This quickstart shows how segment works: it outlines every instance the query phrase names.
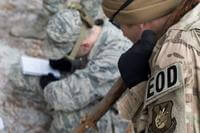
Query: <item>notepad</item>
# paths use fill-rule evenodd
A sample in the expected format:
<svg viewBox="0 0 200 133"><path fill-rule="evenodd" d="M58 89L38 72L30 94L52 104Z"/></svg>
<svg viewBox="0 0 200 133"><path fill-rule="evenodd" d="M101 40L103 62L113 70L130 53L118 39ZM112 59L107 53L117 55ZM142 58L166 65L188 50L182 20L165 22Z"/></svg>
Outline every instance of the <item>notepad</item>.
<svg viewBox="0 0 200 133"><path fill-rule="evenodd" d="M38 58L27 56L22 56L21 59L21 63L23 74L28 75L38 76L45 75L49 75L47 74L52 73L55 77L60 78L61 75L59 71L52 69L49 64L49 60L45 59Z"/></svg>

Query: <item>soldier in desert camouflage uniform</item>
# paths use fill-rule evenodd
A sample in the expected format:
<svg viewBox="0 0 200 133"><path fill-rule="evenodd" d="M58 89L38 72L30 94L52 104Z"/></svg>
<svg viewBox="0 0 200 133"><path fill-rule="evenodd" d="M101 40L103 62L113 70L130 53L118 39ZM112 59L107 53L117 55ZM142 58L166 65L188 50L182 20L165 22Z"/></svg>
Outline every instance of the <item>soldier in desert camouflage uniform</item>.
<svg viewBox="0 0 200 133"><path fill-rule="evenodd" d="M79 3L88 11L90 16L95 18L98 17L102 17L103 15L103 13L100 4L101 6L101 0L97 0L93 1L89 0L50 0L43 0L43 9L40 11L34 11L38 13L38 16L36 20L32 25L29 23L25 23L21 26L13 27L10 32L12 36L21 37L39 39L44 39L46 34L45 29L48 22L49 18L59 11L68 8L67 6L69 2L75 2Z"/></svg>
<svg viewBox="0 0 200 133"><path fill-rule="evenodd" d="M135 132L158 133L200 133L200 110L199 106L200 86L200 73L199 69L200 53L200 5L194 0L189 1L169 0L164 1L154 0L146 1L148 0L136 0L130 2L124 10L124 8L115 15L115 21L121 24L121 26L127 36L134 41L140 40L140 36L145 28L152 30L159 36L159 34L166 30L166 31L157 42L153 50L153 52L149 61L151 71L148 82L141 80L142 81L129 87L132 87L118 103L120 112L123 117L131 121L135 128ZM103 3L105 14L113 19L112 16L120 7L125 1L121 2L113 0L105 0ZM134 82L134 73L132 76L128 77L124 70L129 67L122 64L118 65L125 83ZM134 59L130 58L137 53L133 52L131 56L126 53L120 58L120 62L129 63ZM128 73L131 74L131 68ZM160 29L157 27L161 26ZM138 31L133 31L134 29Z"/></svg>
<svg viewBox="0 0 200 133"><path fill-rule="evenodd" d="M51 133L58 132L64 133L65 132L70 133L73 127L74 127L79 123L81 118L90 110L93 105L99 101L107 92L119 75L117 68L117 63L119 56L129 48L132 44L128 39L123 36L122 32L115 27L106 19L102 28L101 26L101 32L96 42L87 56L88 63L85 68L77 70L63 79L51 83L47 85L44 89L44 95L46 100L51 108L55 110L53 114L54 119L51 128ZM47 30L48 35L50 40L48 41L53 42L52 45L60 45L61 52L64 47L68 47L66 41L70 41L66 37L70 29L75 38L76 30L73 32L74 29L80 29L80 18L74 13L73 17L69 16L70 10L63 10L55 15L50 21ZM103 119L99 121L98 125L100 133L119 133L123 132L126 125L124 122L117 121L118 117L115 111L109 111ZM76 23L71 23L72 20L76 20ZM94 130L88 131L92 133L95 131ZM92 35L95 33L91 33Z"/></svg>

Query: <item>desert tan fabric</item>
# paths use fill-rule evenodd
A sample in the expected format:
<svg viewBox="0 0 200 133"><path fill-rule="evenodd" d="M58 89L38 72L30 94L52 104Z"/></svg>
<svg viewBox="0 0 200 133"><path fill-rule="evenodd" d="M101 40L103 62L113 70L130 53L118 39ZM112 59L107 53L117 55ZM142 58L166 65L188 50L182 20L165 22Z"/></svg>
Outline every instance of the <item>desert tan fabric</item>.
<svg viewBox="0 0 200 133"><path fill-rule="evenodd" d="M168 30L165 34L157 43L153 51L150 61L151 73L153 75L163 69L175 63L180 63L182 70L182 77L184 85L169 93L157 99L154 99L154 101L146 106L142 112L147 112L148 115L147 120L146 133L195 133L200 133L200 12L200 4L198 4L193 10L189 12L176 24L170 28ZM143 89L147 92L147 85L143 88L136 86L135 88ZM139 110L141 109L134 106ZM133 115L132 117L137 117Z"/></svg>
<svg viewBox="0 0 200 133"><path fill-rule="evenodd" d="M184 83L184 87L179 88L179 89L164 96L148 106L148 114L149 112L148 125L147 130L152 130L151 126L152 122L156 119L153 115L156 107L158 105L162 107L170 104L171 101L172 107L171 116L172 124L170 128L173 126L173 121L177 123L175 127L174 133L200 133L200 68L200 33L200 3L195 8L184 16L178 23L171 27L168 31L158 43L153 51L153 55L151 61L151 66L152 74L159 70L171 64L179 62L182 66L182 71Z"/></svg>
<svg viewBox="0 0 200 133"><path fill-rule="evenodd" d="M176 6L182 1L180 0L134 0L130 5L121 11L120 12L116 17L115 20L116 21L121 24L137 24L150 21L157 18L161 17L167 14L177 7ZM110 18L120 7L125 1L126 0L103 0L103 9L106 16Z"/></svg>
<svg viewBox="0 0 200 133"><path fill-rule="evenodd" d="M141 83L136 87L134 87L131 89L126 91L126 93L123 97L117 104L119 111L120 115L125 119L130 120L132 120L133 116L135 116L138 108L140 108L141 105L142 107L143 101L145 99L143 99L145 91L143 88L146 86L146 81Z"/></svg>

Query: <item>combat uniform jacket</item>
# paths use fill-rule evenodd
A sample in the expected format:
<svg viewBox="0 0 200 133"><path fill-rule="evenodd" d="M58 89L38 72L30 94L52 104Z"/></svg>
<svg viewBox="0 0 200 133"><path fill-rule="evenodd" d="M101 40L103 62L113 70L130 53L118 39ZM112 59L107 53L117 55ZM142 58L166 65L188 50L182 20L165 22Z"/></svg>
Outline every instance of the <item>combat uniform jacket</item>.
<svg viewBox="0 0 200 133"><path fill-rule="evenodd" d="M107 20L106 20L103 27L102 26L102 31L97 41L93 47L88 57L88 61L89 61L87 65L84 69L78 70L71 74L67 77L61 80L51 83L45 88L44 92L44 96L49 105L56 111L63 111L67 113L67 117L64 113L61 117L60 113L55 116L61 124L54 124L60 127L65 128L65 133L66 131L70 132L70 129L76 125L80 120L81 117L85 115L86 112L88 112L95 102L98 102L98 99L103 97L109 90L113 84L118 78L120 74L117 67L117 63L119 58L121 54L127 51L132 45L131 41L124 37L122 32L114 26ZM111 129L113 125L117 127L121 125L116 125L112 123L117 120L113 120L111 115L106 115L107 118L99 122L100 130L103 133L111 133L112 131L107 129L109 128ZM120 133L120 130L123 130L123 128L120 128L114 131ZM63 124L65 126L59 126ZM100 126L103 124L105 126Z"/></svg>
<svg viewBox="0 0 200 133"><path fill-rule="evenodd" d="M119 105L122 114L127 118L133 120L138 118L139 122L143 121L147 122L146 127L146 133L200 133L200 11L200 3L194 9L186 14L178 23L171 27L169 29L166 33L157 43L153 51L150 61L151 72L151 76L147 82L143 85L144 89L140 87L141 91L145 90L144 97L144 102L141 102L141 99L135 95L136 103L136 108L132 107L135 111L127 111L128 107L124 107L121 103L129 100L127 93ZM139 85L128 91L133 93L138 91ZM143 107L143 111L139 113L138 112L140 105L144 106ZM127 112L131 112L131 116L125 115ZM142 120L142 117L146 115L149 116ZM140 114L140 117L135 117ZM139 95L143 97L143 94Z"/></svg>

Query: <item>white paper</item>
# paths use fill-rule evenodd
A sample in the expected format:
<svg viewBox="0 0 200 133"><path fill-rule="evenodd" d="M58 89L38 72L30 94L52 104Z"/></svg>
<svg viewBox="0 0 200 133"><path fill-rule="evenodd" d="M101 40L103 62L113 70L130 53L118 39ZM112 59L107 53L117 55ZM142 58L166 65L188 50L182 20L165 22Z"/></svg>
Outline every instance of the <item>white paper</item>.
<svg viewBox="0 0 200 133"><path fill-rule="evenodd" d="M3 130L4 128L4 126L2 118L0 116L0 130Z"/></svg>
<svg viewBox="0 0 200 133"><path fill-rule="evenodd" d="M23 74L36 76L47 75L50 73L52 73L55 77L59 78L61 76L59 71L52 69L49 64L49 60L43 59L32 57L26 56L22 56L21 58L21 62Z"/></svg>

